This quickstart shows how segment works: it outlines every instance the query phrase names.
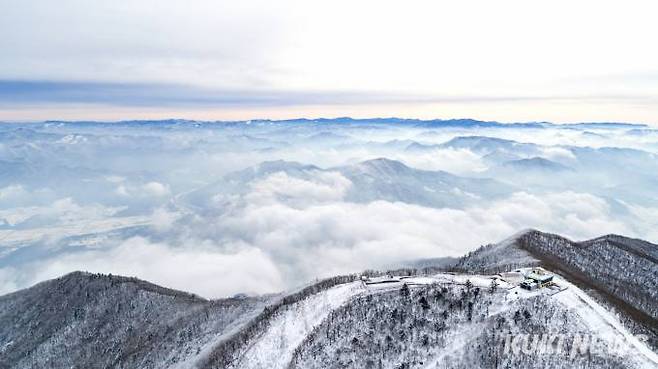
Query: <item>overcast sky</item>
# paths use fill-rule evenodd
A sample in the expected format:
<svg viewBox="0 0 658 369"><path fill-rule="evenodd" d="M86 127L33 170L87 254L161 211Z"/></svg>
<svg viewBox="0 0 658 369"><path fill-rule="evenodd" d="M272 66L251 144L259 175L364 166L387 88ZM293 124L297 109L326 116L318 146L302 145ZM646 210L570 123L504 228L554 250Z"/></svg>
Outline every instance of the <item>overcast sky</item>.
<svg viewBox="0 0 658 369"><path fill-rule="evenodd" d="M230 119L354 116L358 117L391 116L430 118L468 117L504 121L622 121L658 124L658 50L655 46L658 24L655 20L658 8L655 1L490 1L342 1L113 0L109 1L69 0L0 0L0 120L165 118Z"/></svg>

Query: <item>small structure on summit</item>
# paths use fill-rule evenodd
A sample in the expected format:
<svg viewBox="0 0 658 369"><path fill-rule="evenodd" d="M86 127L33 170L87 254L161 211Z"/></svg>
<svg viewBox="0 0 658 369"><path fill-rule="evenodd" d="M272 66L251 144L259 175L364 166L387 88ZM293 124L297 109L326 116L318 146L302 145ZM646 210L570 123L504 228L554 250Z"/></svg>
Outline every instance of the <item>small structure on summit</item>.
<svg viewBox="0 0 658 369"><path fill-rule="evenodd" d="M553 282L554 275L546 272L541 269L535 269L525 276L525 281L521 282L520 287L529 290L546 287L552 284Z"/></svg>
<svg viewBox="0 0 658 369"><path fill-rule="evenodd" d="M527 290L534 290L538 288L538 284L532 280L531 279L527 279L520 283L520 287Z"/></svg>
<svg viewBox="0 0 658 369"><path fill-rule="evenodd" d="M392 283L399 283L404 277L397 276L393 276L389 274L390 275L375 277L370 277L366 279L362 278L362 282L366 285L374 285Z"/></svg>

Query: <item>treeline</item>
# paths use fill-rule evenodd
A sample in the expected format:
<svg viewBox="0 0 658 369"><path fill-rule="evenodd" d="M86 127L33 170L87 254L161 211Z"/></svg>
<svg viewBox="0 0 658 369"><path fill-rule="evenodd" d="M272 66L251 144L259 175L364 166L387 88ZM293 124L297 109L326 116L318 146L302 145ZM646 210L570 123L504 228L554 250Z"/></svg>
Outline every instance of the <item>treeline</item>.
<svg viewBox="0 0 658 369"><path fill-rule="evenodd" d="M574 278L578 282L582 282L598 290L615 302L622 303L623 310L641 320L657 333L658 331L658 266L655 255L658 246L642 241L611 235L584 242L574 242L560 236L534 231L526 234L519 239L519 247L528 251L543 261L548 267L561 271Z"/></svg>
<svg viewBox="0 0 658 369"><path fill-rule="evenodd" d="M352 282L358 280L358 275L353 274L351 275L338 276L325 279L305 288L300 291L286 296L277 302L265 307L262 312L252 319L237 332L214 347L212 351L208 357L204 358L200 365L201 368L222 368L238 367L238 360L245 350L250 341L267 328L272 320L285 309L307 297L326 290L340 284Z"/></svg>
<svg viewBox="0 0 658 369"><path fill-rule="evenodd" d="M572 347L567 343L564 348L566 354L548 355L528 354L515 355L504 352L506 335L570 334L587 333L578 316L547 296L542 295L522 300L509 300L506 290L474 288L471 282L464 285L438 284L409 288L404 286L398 290L361 297L330 313L323 323L316 327L295 350L287 369L331 369L354 368L377 369L446 368L461 369L484 368L533 368L544 369L567 368L621 368L630 367L620 358L602 354L590 353L572 358L567 356Z"/></svg>
<svg viewBox="0 0 658 369"><path fill-rule="evenodd" d="M313 331L294 352L289 368L343 368L347 367L362 368L408 368L421 365L426 362L429 353L433 348L446 346L452 338L451 331L452 327L465 323L475 323L484 320L493 300L502 296L494 290L490 292L468 284L463 286L433 284L428 286L409 288L406 284L398 291L363 296L352 301L345 306L331 312L322 324L316 327Z"/></svg>
<svg viewBox="0 0 658 369"><path fill-rule="evenodd" d="M153 369L166 367L199 354L202 347L223 333L224 329L242 316L252 313L265 303L262 298L228 299L208 301L186 293L160 287L134 278L76 272L0 298L0 368L50 368L57 369L134 368Z"/></svg>
<svg viewBox="0 0 658 369"><path fill-rule="evenodd" d="M512 241L508 243L498 244L488 244L468 253L459 259L452 269L456 272L463 273L482 273L491 274L505 272L524 267L530 267L537 266L541 263L527 252L516 247L516 242Z"/></svg>

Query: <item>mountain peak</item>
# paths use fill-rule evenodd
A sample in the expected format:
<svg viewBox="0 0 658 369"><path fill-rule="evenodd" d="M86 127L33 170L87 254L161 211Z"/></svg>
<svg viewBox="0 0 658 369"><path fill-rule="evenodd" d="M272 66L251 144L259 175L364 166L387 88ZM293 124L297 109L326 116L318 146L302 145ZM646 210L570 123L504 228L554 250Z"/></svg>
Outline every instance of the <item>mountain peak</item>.
<svg viewBox="0 0 658 369"><path fill-rule="evenodd" d="M402 173L413 170L402 162L385 158L376 158L374 159L367 160L358 164L359 167L365 169L366 172L373 172L379 174L384 174L389 175Z"/></svg>
<svg viewBox="0 0 658 369"><path fill-rule="evenodd" d="M503 163L503 167L514 168L535 170L550 171L568 171L573 170L566 166L548 159L540 157L530 157L532 158L527 158L515 160L511 160Z"/></svg>

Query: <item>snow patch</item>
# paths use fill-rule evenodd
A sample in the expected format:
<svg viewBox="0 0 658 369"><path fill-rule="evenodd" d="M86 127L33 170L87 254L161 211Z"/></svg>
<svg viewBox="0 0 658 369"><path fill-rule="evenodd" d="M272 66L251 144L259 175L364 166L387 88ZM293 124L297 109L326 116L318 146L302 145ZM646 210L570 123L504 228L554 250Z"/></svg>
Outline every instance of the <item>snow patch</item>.
<svg viewBox="0 0 658 369"><path fill-rule="evenodd" d="M273 320L267 330L249 348L236 365L240 369L261 368L268 369L285 368L291 360L293 352L311 332L318 325L328 316L331 311L338 308L354 297L364 292L365 289L360 281L347 284L343 284L311 296L289 307Z"/></svg>

